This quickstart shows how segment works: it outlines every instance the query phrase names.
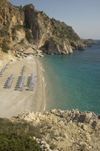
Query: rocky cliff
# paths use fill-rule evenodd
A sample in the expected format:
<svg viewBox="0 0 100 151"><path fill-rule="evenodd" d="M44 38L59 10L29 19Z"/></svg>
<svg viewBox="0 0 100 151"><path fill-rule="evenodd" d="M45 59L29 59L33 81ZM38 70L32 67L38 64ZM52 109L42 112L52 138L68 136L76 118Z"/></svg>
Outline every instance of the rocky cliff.
<svg viewBox="0 0 100 151"><path fill-rule="evenodd" d="M32 34L36 43L38 44L39 49L41 49L44 53L49 54L63 54L72 53L73 51L73 49L80 49L84 50L86 46L84 43L74 31L71 27L67 25L63 22L61 22L52 18L51 20L45 13L37 11L33 8L35 7L31 5L28 5L24 7L25 17L25 21L26 27L28 27L32 32ZM31 19L30 17L31 15Z"/></svg>
<svg viewBox="0 0 100 151"><path fill-rule="evenodd" d="M1 1L0 2L0 28L5 26L9 26L9 28L12 28L13 26L18 24L23 25L24 21L24 13L22 7L12 6L14 5L10 4L7 0L3 0Z"/></svg>
<svg viewBox="0 0 100 151"><path fill-rule="evenodd" d="M36 139L36 140L41 147L42 149L42 151L53 151L51 150L60 151L84 151L99 151L100 149L100 115L96 116L93 112L80 112L77 110L68 111L58 110L51 110L51 112L39 113L35 113L28 111L23 112L17 116L16 117L12 117L11 121L14 122L28 122L32 127L33 125L33 130L31 127L31 132L32 134L35 133L35 136L31 138ZM30 128L28 128L28 131L30 131Z"/></svg>
<svg viewBox="0 0 100 151"><path fill-rule="evenodd" d="M43 54L65 54L72 53L74 48L75 49L84 50L86 46L84 43L74 31L71 27L67 25L63 22L58 21L54 19L50 19L45 13L35 10L34 6L32 4L28 5L27 5L22 8L22 6L18 7L19 6L14 6L11 4L6 0L2 0L1 2L0 0L0 49L4 51L6 53L9 49L15 53L14 49L15 50L17 50L22 49L23 51L28 47L32 46L32 50L33 49L33 45L42 51Z"/></svg>

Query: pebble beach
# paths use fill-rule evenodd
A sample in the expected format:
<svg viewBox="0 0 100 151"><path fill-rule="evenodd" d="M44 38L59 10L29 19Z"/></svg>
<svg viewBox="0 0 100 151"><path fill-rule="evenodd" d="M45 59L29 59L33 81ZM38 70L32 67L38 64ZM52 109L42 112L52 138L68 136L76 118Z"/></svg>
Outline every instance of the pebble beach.
<svg viewBox="0 0 100 151"><path fill-rule="evenodd" d="M17 60L13 62L10 61L8 67L7 65L7 69L4 70L3 74L0 78L0 117L7 118L11 118L9 117L15 116L21 112L25 110L29 110L34 112L44 112L46 104L45 86L45 82L43 74L44 74L43 71L41 64L38 60L37 58L30 56L24 59ZM25 70L24 72L25 78L23 86L23 90L16 89L16 86L18 79L21 75L21 73L23 66L25 66ZM27 86L27 81L29 76L31 76L32 72L34 75L34 87L33 91L30 91ZM8 79L11 75L12 73L14 76L13 82L12 83L11 88L4 87ZM0 64L0 72L4 66L9 62L7 61L1 61Z"/></svg>

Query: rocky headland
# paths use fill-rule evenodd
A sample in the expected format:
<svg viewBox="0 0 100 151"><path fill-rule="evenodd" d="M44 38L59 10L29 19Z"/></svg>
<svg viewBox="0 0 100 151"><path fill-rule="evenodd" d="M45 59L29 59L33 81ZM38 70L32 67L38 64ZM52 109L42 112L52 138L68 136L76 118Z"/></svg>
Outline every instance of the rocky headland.
<svg viewBox="0 0 100 151"><path fill-rule="evenodd" d="M53 150L58 151L84 151L99 151L100 149L100 115L96 116L93 112L81 112L77 110L67 111L69 110L63 111L65 110L59 110L53 109L55 110L51 110L51 112L47 112L47 111L42 114L43 113L35 113L28 111L23 112L17 116L16 117L12 117L11 120L13 122L28 122L32 127L33 125L33 131L35 131L36 132L32 139L35 139L38 143L42 149L42 151L49 151Z"/></svg>
<svg viewBox="0 0 100 151"><path fill-rule="evenodd" d="M88 44L98 44L98 42L93 40L94 39L88 39L83 41L85 42L83 43Z"/></svg>
<svg viewBox="0 0 100 151"><path fill-rule="evenodd" d="M0 0L0 58L3 58L2 52L10 52L8 51L9 49L13 55L19 58L22 57L22 58L28 56L23 52L27 50L27 51L31 49L32 54L36 55L37 56L42 56L42 54L47 54L51 55L56 54L64 54L73 53L73 50L77 49L80 50L84 50L87 45L86 40L85 41L81 39L80 38L75 32L72 27L69 26L64 23L54 19L55 18L50 19L43 11L37 11L32 4L27 5L23 7L21 6L14 6L6 0L2 0L1 2Z"/></svg>

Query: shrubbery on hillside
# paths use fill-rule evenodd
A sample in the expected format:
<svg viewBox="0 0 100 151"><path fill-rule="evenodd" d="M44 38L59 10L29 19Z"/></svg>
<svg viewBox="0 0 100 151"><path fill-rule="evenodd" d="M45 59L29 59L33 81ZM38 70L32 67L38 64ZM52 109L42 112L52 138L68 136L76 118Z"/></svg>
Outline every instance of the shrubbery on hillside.
<svg viewBox="0 0 100 151"><path fill-rule="evenodd" d="M17 29L19 31L21 28L24 29L24 26L22 25L16 25L14 26L13 26L12 31L13 35Z"/></svg>
<svg viewBox="0 0 100 151"><path fill-rule="evenodd" d="M6 53L8 53L9 47L6 45L10 42L8 40L7 42L4 38L2 44L1 42L2 47L2 51Z"/></svg>
<svg viewBox="0 0 100 151"><path fill-rule="evenodd" d="M7 35L9 36L10 35L8 31L8 26L5 27L0 30L0 37L3 37Z"/></svg>
<svg viewBox="0 0 100 151"><path fill-rule="evenodd" d="M41 150L39 146L36 141L32 139L33 138L31 137L36 135L36 130L34 133L34 127L30 125L27 123L13 123L6 119L4 119L0 118L0 151L39 151ZM38 132L39 134L39 131Z"/></svg>

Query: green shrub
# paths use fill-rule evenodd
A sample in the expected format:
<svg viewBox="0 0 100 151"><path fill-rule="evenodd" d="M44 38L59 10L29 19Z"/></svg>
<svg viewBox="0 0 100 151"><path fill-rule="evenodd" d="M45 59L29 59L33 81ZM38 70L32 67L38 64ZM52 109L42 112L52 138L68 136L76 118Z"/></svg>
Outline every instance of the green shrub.
<svg viewBox="0 0 100 151"><path fill-rule="evenodd" d="M35 6L34 8L33 4L27 4L29 5L25 5L23 8L23 10L27 9L28 8L33 8L31 9L35 10Z"/></svg>
<svg viewBox="0 0 100 151"><path fill-rule="evenodd" d="M14 27L13 25L12 32L13 33L15 33L16 29L18 32L20 29L24 29L24 26L22 25L15 25Z"/></svg>
<svg viewBox="0 0 100 151"><path fill-rule="evenodd" d="M52 23L55 25L52 29L52 34L60 38L67 38L67 39L76 41L80 39L77 34L76 34L72 28L62 24L63 23L58 23L59 26L56 25L56 22L55 20L55 23Z"/></svg>
<svg viewBox="0 0 100 151"><path fill-rule="evenodd" d="M13 42L17 37L13 35L12 38Z"/></svg>
<svg viewBox="0 0 100 151"><path fill-rule="evenodd" d="M23 11L23 8L21 4L19 8L20 13L24 12Z"/></svg>
<svg viewBox="0 0 100 151"><path fill-rule="evenodd" d="M2 51L6 53L8 53L9 47L7 46L8 42L8 40L7 42L4 38L3 41L3 43L1 43L2 47Z"/></svg>
<svg viewBox="0 0 100 151"><path fill-rule="evenodd" d="M33 129L35 128L30 124L24 122L22 123L13 123L10 121L9 120L0 118L0 151L39 151L41 150L39 146L35 140L32 140L32 136L36 136L34 135L34 131L37 131ZM39 134L39 130L38 128L38 132Z"/></svg>
<svg viewBox="0 0 100 151"><path fill-rule="evenodd" d="M4 37L6 35L10 36L8 35L10 35L8 31L8 26L4 27L4 28L0 30L0 37Z"/></svg>
<svg viewBox="0 0 100 151"><path fill-rule="evenodd" d="M16 134L9 134L6 132L1 134L0 135L0 151L40 151L40 148L36 141L31 139L29 136L25 135L21 136L17 136Z"/></svg>

